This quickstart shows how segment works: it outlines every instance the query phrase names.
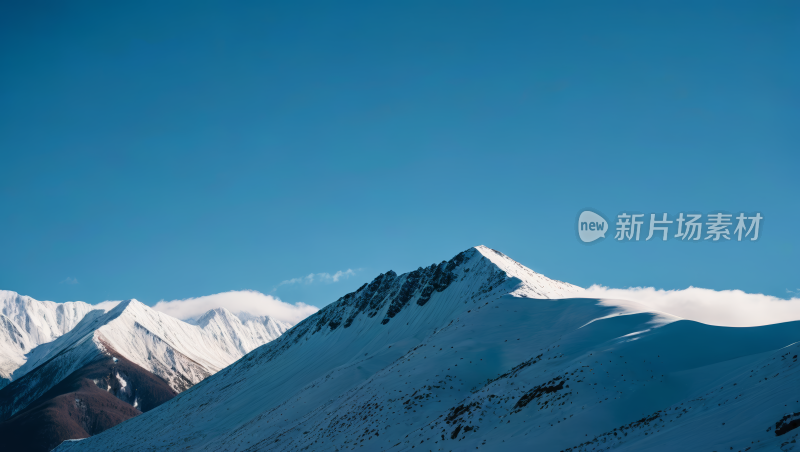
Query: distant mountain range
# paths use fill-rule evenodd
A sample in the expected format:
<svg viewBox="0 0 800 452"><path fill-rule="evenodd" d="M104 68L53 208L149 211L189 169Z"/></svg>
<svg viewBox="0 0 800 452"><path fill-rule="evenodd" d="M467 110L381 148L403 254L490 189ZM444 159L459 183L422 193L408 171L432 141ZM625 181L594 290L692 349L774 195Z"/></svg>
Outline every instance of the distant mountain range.
<svg viewBox="0 0 800 452"><path fill-rule="evenodd" d="M62 304L37 300L4 290L0 294L0 368L5 383L0 392L0 436L9 450L50 450L65 439L83 438L95 434L159 405L225 367L255 348L280 336L291 326L266 316L259 317L244 313L235 315L223 308L214 309L188 323L156 311L133 299L99 309L82 302Z"/></svg>

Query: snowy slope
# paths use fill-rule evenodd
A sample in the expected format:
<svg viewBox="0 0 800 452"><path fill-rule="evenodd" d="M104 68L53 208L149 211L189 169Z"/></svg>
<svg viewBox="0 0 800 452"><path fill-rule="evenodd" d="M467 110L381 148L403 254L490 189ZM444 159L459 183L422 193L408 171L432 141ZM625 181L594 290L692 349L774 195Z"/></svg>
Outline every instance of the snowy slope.
<svg viewBox="0 0 800 452"><path fill-rule="evenodd" d="M224 308L217 308L209 311L195 321L196 325L202 328L205 333L219 338L230 338L230 345L238 349L237 358L266 343L275 339L289 329L290 325L273 319L267 316L255 316L248 313L241 313L237 316Z"/></svg>
<svg viewBox="0 0 800 452"><path fill-rule="evenodd" d="M135 300L127 300L107 312L97 310L89 312L79 324L56 340L38 347L29 354L29 360L14 373L14 381L0 392L0 420L8 418L23 409L69 375L89 364L108 356L122 357L165 380L174 391L181 392L225 367L256 347L280 335L289 326L267 318L253 318L244 323L224 309L213 310L203 316L199 325L191 325L155 310Z"/></svg>
<svg viewBox="0 0 800 452"><path fill-rule="evenodd" d="M76 326L85 315L96 307L85 303L79 302L56 303L49 301L41 301L10 291L0 290L0 389L7 384L14 372L26 362L26 354L36 346L53 341Z"/></svg>
<svg viewBox="0 0 800 452"><path fill-rule="evenodd" d="M629 301L612 302L578 298L552 299L581 293L577 287L548 279L485 247L476 247L442 264L398 276L391 271L316 313L278 338L156 409L87 440L62 444L57 451L186 450L220 451L293 450L533 450L554 451L627 450L793 450L800 416L798 356L799 322L748 328L727 328L706 325L655 312Z"/></svg>
<svg viewBox="0 0 800 452"><path fill-rule="evenodd" d="M242 312L236 315L240 320L244 328L250 331L250 335L255 339L255 346L245 351L248 352L262 345L275 339L291 328L291 324L274 319L268 316L258 316L250 314L246 312Z"/></svg>
<svg viewBox="0 0 800 452"><path fill-rule="evenodd" d="M26 362L25 353L35 346L30 336L9 318L4 315L0 314L0 389L10 381L11 375L15 370Z"/></svg>

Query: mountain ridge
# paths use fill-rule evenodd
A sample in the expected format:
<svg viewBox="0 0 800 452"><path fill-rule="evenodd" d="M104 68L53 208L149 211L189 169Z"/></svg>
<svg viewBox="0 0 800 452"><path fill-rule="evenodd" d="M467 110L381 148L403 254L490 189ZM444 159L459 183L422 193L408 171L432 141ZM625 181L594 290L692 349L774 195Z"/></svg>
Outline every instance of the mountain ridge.
<svg viewBox="0 0 800 452"><path fill-rule="evenodd" d="M579 288L546 278L485 247L475 247L448 261L401 275L388 272L312 315L276 340L254 350L240 360L154 410L86 440L61 444L56 451L189 450L215 451L298 450L465 450L469 449L522 450L535 444L539 449L571 452L613 448L629 450L772 450L796 437L794 411L800 419L800 402L794 404L794 382L800 375L797 359L800 343L800 321L754 328L715 327L656 312L634 302L580 298Z"/></svg>

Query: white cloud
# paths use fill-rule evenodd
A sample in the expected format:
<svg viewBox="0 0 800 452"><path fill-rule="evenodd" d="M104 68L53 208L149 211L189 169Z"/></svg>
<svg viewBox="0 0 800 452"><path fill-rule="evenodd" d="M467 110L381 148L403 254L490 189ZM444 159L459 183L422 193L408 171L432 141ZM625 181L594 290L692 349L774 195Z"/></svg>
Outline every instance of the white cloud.
<svg viewBox="0 0 800 452"><path fill-rule="evenodd" d="M68 277L66 278L59 283L62 284L69 284L71 285L78 284L78 280L76 278L70 277Z"/></svg>
<svg viewBox="0 0 800 452"><path fill-rule="evenodd" d="M298 284L327 283L333 283L337 282L341 279L346 279L351 276L355 276L355 271L348 269L345 271L337 271L336 273L332 274L324 272L322 273L312 273L304 277L300 277L282 281L279 286L285 285Z"/></svg>
<svg viewBox="0 0 800 452"><path fill-rule="evenodd" d="M712 325L737 327L756 326L800 320L800 298L783 299L763 294L751 294L738 290L726 290L718 291L692 287L682 290L660 290L650 287L640 287L624 289L614 289L598 285L594 285L587 289L585 295L591 298L626 300L639 302L654 310L674 315L679 317Z"/></svg>
<svg viewBox="0 0 800 452"><path fill-rule="evenodd" d="M223 307L236 314L244 312L259 316L268 315L273 318L293 325L319 310L318 308L302 303L291 304L282 301L278 298L255 291L244 290L246 291L233 291L187 299L167 301L159 301L153 309L183 320L195 318L214 308Z"/></svg>

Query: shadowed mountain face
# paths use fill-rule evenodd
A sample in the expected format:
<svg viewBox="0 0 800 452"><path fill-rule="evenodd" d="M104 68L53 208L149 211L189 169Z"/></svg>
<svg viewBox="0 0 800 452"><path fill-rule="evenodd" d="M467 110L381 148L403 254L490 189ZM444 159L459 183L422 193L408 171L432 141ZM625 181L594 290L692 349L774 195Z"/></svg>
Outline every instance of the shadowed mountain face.
<svg viewBox="0 0 800 452"><path fill-rule="evenodd" d="M106 357L93 362L72 373L16 415L0 423L0 437L2 441L2 450L8 452L48 452L63 441L69 439L85 438L102 432L124 421L156 407L177 395L166 382L123 357ZM13 397L13 393L0 391L0 397Z"/></svg>

